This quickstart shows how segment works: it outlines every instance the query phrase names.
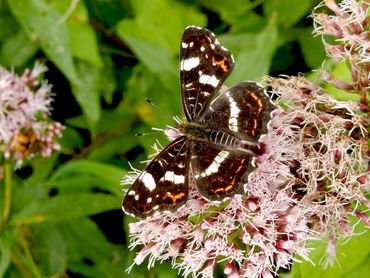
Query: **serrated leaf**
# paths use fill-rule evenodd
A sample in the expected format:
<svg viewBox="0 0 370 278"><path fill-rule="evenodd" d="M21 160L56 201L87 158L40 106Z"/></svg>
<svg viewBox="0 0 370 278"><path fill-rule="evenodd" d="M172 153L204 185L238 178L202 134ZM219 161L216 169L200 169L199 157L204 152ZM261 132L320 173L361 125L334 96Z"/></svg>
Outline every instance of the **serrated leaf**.
<svg viewBox="0 0 370 278"><path fill-rule="evenodd" d="M16 0L18 1L8 0L7 2L13 14L29 37L34 42L40 45L41 48L46 55L62 72L72 82L77 80L77 75L70 47L69 35L66 25L58 23L61 16L58 12L53 9L43 0Z"/></svg>
<svg viewBox="0 0 370 278"><path fill-rule="evenodd" d="M132 148L138 143L133 140L126 140L128 141L123 144L122 143L126 139L127 139L127 134L123 134L123 135L112 138L106 142L96 147L88 156L88 159L105 161L112 158L116 155L119 154L123 154Z"/></svg>
<svg viewBox="0 0 370 278"><path fill-rule="evenodd" d="M58 195L54 197L34 202L27 206L21 211L13 215L11 221L12 223L21 224L39 223L51 221L56 222L64 221L84 216L92 215L106 211L119 208L121 200L113 195L98 193L80 193L78 194Z"/></svg>
<svg viewBox="0 0 370 278"><path fill-rule="evenodd" d="M1 257L0 264L0 277L4 277L4 275L10 264L11 260L11 251L4 243L0 243L0 259Z"/></svg>
<svg viewBox="0 0 370 278"><path fill-rule="evenodd" d="M54 153L49 157L40 157L32 159L29 163L29 165L24 165L24 167L32 167L32 175L25 179L19 179L13 178L12 183L14 183L12 197L17 202L12 202L12 208L13 212L17 212L23 210L26 206L34 201L34 200L41 199L46 197L45 184L44 185L45 180L50 174L53 170L58 157L58 153Z"/></svg>

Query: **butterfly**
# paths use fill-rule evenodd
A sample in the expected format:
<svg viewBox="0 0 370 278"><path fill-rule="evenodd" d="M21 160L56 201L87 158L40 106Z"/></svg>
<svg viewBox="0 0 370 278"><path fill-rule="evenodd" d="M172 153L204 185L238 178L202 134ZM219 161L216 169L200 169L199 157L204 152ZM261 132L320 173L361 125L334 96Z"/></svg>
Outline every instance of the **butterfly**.
<svg viewBox="0 0 370 278"><path fill-rule="evenodd" d="M252 170L251 162L258 149L258 141L261 135L267 132L267 127L273 106L262 88L256 82L242 82L223 92L218 93L223 83L234 67L234 60L232 54L221 45L213 33L206 29L194 26L188 26L182 36L180 47L180 79L182 104L187 123L180 123L177 128L181 135L164 148L147 166L128 190L122 204L122 208L126 213L139 218L145 218L164 211L175 211L188 200L189 192L189 180L193 179L201 196L210 201L221 201L236 194L243 194L243 185L247 180L248 175Z"/></svg>

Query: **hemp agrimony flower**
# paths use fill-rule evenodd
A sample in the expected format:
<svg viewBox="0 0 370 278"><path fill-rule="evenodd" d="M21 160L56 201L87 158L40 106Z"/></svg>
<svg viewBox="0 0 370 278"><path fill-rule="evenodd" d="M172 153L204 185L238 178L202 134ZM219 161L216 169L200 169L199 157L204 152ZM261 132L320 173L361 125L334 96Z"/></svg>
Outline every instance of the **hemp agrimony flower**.
<svg viewBox="0 0 370 278"><path fill-rule="evenodd" d="M262 152L255 157L256 166L244 188L247 195L233 197L222 203L207 202L197 191L194 182L190 181L190 200L176 212L158 215L130 224L131 248L141 247L133 263L140 264L149 257L148 267L152 267L156 261L168 261L184 275L212 277L216 266L220 266L228 277L274 277L280 268L288 268L298 258L309 261L308 240L321 240L325 236L329 237L327 265L334 263L336 240L355 234L349 223L353 216L369 225L370 221L364 208L370 209L370 203L365 196L370 192L369 151L369 62L369 3L365 1L346 0L338 4L331 0L327 0L318 7L326 7L333 11L333 15L315 10L313 16L315 23L315 33L322 36L328 56L336 60L349 62L352 82L338 80L331 72L323 72L323 79L346 93L360 95L360 103L352 101L339 101L332 97L325 88L302 77L264 78L264 84L269 87L276 100L277 108L273 113L267 133L261 139ZM132 176L126 178L126 182L131 183L139 174L136 170ZM327 35L334 37L334 42L326 40Z"/></svg>
<svg viewBox="0 0 370 278"><path fill-rule="evenodd" d="M61 137L61 131L63 127L59 122L50 122L49 117L51 106L51 86L45 82L40 83L37 79L42 73L46 71L46 67L37 63L31 71L27 70L20 76L1 67L0 68L0 163L11 162L21 164L23 160L38 154L45 156L49 156L52 151L60 148L59 144L55 141L55 137Z"/></svg>

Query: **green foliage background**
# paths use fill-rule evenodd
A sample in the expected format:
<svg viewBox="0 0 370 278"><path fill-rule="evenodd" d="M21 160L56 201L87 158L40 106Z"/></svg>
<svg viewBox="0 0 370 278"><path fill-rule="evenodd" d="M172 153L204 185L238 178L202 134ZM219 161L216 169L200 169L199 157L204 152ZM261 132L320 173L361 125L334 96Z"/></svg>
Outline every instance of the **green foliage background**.
<svg viewBox="0 0 370 278"><path fill-rule="evenodd" d="M135 267L129 275L123 271L132 264L134 252L128 250L128 223L135 220L122 214L120 208L122 196L120 182L130 169L128 161L138 168L144 167L139 163L152 153L151 146L156 139L166 145L163 135L134 137L135 133L149 131L151 127L164 127L172 123L161 113L146 103L144 98L149 98L170 115L182 115L179 93L178 54L181 34L187 25L196 25L207 27L215 32L222 43L234 54L236 66L226 85L246 80L258 80L266 74L296 74L320 67L326 56L320 39L312 36L312 20L308 17L318 0L257 0L253 1L243 0L189 0L185 1L165 0L0 0L0 65L21 72L39 59L51 69L45 76L54 86L55 97L53 117L67 126L61 141L62 150L47 159L36 158L26 163L14 176L10 222L0 235L0 276L11 277L129 277L177 277L168 264L159 264L148 272L145 266ZM359 271L366 274L369 259L367 247L360 259L349 247L345 259L357 262L325 273L326 277L348 277ZM308 277L318 270L304 263L293 267L292 277ZM369 245L369 235L360 238ZM324 250L312 260L318 262ZM0 200L4 199L1 190Z"/></svg>

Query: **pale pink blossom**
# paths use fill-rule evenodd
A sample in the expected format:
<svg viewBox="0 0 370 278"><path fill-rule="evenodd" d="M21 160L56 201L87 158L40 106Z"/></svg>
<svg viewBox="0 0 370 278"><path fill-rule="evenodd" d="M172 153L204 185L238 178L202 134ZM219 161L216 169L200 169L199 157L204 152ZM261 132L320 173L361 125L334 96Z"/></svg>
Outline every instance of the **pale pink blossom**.
<svg viewBox="0 0 370 278"><path fill-rule="evenodd" d="M370 208L370 203L366 197L370 190L368 134L370 123L366 114L369 110L366 92L369 86L368 71L364 75L369 59L369 37L362 35L368 31L368 3L364 1L345 0L338 4L331 0L323 2L334 14L314 14L316 33L322 35L328 54L338 60L345 60L351 63L352 82L346 83L336 79L330 72L323 74L324 80L349 93L361 94L361 103L350 101L339 101L330 96L326 90L302 77L264 78L264 84L270 88L277 104L266 134L259 139L262 152L254 158L255 168L249 175L248 182L244 185L245 195L236 195L221 203L209 202L200 195L191 179L189 198L185 205L175 212L161 214L130 224L131 248L145 246L137 255L136 264L142 264L144 257L149 257L149 267L153 266L154 261L168 261L184 275L211 277L217 264L224 263L224 273L229 277L275 277L281 268L288 269L293 262L310 261L308 242L328 237L327 255L323 262L324 266L331 265L335 260L337 240L354 236L353 228L348 224L353 215L368 225L370 221L364 207ZM141 173L134 169L133 175L125 179L131 183ZM331 45L324 40L327 35L336 37L335 44ZM179 135L174 128L165 133L172 139Z"/></svg>
<svg viewBox="0 0 370 278"><path fill-rule="evenodd" d="M27 70L20 76L12 72L0 67L0 143L1 161L14 161L19 165L23 159L39 154L43 156L49 156L53 150L59 150L60 146L55 140L56 137L62 137L61 131L64 127L60 123L50 121L49 117L52 99L51 86L44 81L40 83L38 79L39 75L46 71L46 67L37 63L31 71Z"/></svg>

